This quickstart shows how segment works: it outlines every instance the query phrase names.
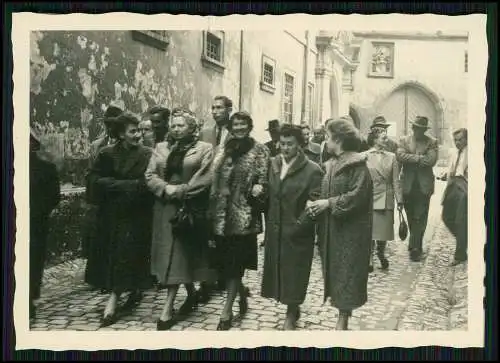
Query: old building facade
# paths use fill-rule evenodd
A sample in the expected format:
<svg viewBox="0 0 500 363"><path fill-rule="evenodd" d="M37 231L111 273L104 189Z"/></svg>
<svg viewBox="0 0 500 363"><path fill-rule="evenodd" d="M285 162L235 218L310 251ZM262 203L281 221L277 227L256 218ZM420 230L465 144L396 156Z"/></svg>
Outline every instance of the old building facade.
<svg viewBox="0 0 500 363"><path fill-rule="evenodd" d="M453 146L451 134L454 129L467 126L467 93L468 55L467 51L468 37L467 33L431 33L361 32L354 32L357 49L353 57L358 66L353 82L354 90L351 100L350 114L359 125L362 132L366 132L374 116L383 115L393 125L388 129L391 135L397 137L410 132L409 125L416 115L427 116L431 123L430 134L437 138L441 146L441 156L445 158L448 148Z"/></svg>

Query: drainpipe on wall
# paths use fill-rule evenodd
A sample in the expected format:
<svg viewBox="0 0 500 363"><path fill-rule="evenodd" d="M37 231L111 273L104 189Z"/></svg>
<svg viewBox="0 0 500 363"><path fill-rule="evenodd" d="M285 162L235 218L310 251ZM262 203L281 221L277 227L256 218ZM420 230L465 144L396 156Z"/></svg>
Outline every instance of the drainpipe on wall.
<svg viewBox="0 0 500 363"><path fill-rule="evenodd" d="M301 123L307 120L306 109L306 104L308 96L307 94L308 84L308 58L310 50L309 39L309 31L306 31L305 34L306 40L306 44L304 50L304 66L302 98ZM311 120L309 120L309 125L311 122ZM313 105L309 105L310 108Z"/></svg>
<svg viewBox="0 0 500 363"><path fill-rule="evenodd" d="M244 51L243 44L243 30L241 30L240 33L240 65L239 94L239 110L243 109L242 108L243 88L243 49Z"/></svg>

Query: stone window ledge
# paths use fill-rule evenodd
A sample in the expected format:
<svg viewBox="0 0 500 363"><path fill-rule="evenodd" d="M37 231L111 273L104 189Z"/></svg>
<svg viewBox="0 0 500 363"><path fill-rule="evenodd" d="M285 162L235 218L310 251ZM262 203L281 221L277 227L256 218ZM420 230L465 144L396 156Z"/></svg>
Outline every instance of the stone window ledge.
<svg viewBox="0 0 500 363"><path fill-rule="evenodd" d="M224 73L225 69L225 67L223 63L219 62L214 59L207 57L204 53L201 58L202 64L206 67L214 70L220 73Z"/></svg>
<svg viewBox="0 0 500 363"><path fill-rule="evenodd" d="M260 83L260 89L264 91L273 94L275 93L276 89L274 86L269 84L262 81Z"/></svg>

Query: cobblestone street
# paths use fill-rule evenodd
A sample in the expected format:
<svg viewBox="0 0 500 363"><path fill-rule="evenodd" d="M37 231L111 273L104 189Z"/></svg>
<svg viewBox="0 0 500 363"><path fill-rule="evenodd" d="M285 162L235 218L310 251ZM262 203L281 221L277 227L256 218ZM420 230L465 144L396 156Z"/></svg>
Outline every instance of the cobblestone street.
<svg viewBox="0 0 500 363"><path fill-rule="evenodd" d="M381 271L379 262L375 258L375 271L369 276L368 303L354 312L350 324L350 330L467 330L467 264L449 268L456 242L441 222L440 214L441 210L440 201L445 184L436 182L436 193L432 198L430 216L424 244L425 259L418 263L408 261L407 242L393 241L388 244L387 255L391 265L387 272ZM86 260L79 259L62 264L46 270L37 316L32 325L32 330L98 330L99 320L108 296L91 290L82 280ZM253 294L249 299L249 311L243 321L236 321L233 330L272 330L279 329L284 318L285 307L260 297L263 249L259 253L259 271L248 271L244 279ZM323 305L323 284L319 257L316 253L311 274L307 297L302 307L302 315L298 325L299 330L334 330L337 311L327 303ZM132 315L123 318L113 325L101 330L154 330L165 299L166 290L146 292L142 302ZM215 330L223 304L223 295L216 295L205 305L200 306L190 317L174 326L172 330ZM179 307L186 295L182 287L175 306Z"/></svg>

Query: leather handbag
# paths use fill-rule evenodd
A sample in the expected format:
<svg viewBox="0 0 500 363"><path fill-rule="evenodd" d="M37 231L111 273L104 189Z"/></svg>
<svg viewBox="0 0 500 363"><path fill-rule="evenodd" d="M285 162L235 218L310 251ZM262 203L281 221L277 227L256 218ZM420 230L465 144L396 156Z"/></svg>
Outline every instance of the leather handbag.
<svg viewBox="0 0 500 363"><path fill-rule="evenodd" d="M400 221L399 228L399 237L401 241L407 240L406 239L408 235L408 226L406 221L404 217L402 209L398 209L399 215L399 223Z"/></svg>

